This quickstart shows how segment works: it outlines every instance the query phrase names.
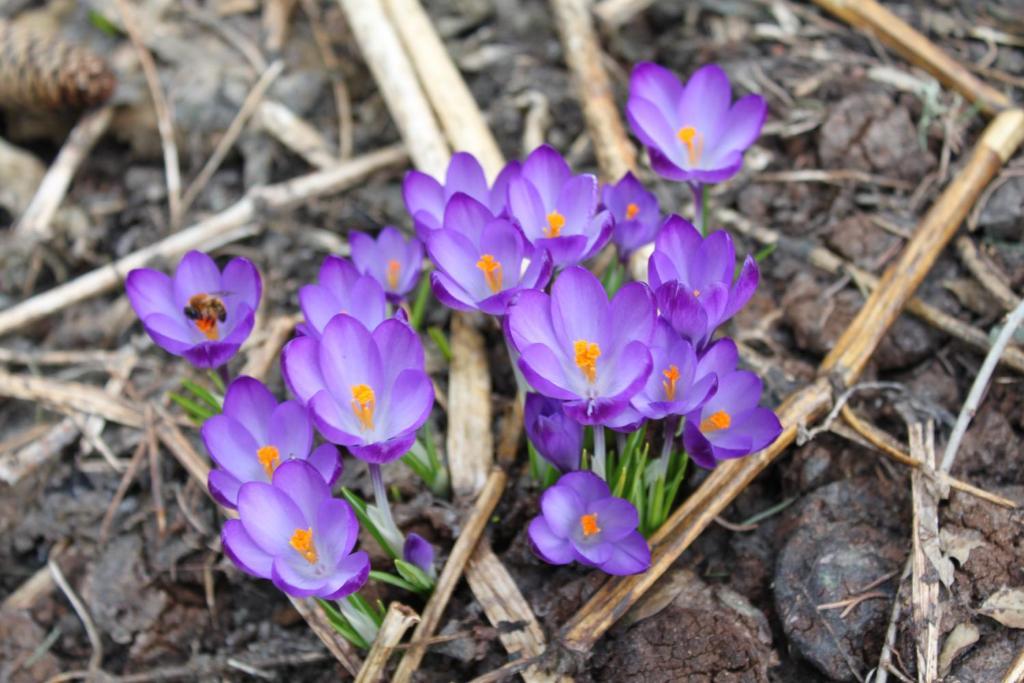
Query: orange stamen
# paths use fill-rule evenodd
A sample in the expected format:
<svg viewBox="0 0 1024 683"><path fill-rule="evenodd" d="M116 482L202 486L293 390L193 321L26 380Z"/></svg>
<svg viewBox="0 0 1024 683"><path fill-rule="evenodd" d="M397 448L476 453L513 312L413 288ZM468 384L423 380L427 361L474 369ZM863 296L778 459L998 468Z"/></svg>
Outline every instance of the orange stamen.
<svg viewBox="0 0 1024 683"><path fill-rule="evenodd" d="M217 327L217 319L213 317L201 317L195 320L195 324L208 340L215 341L219 339L219 333Z"/></svg>
<svg viewBox="0 0 1024 683"><path fill-rule="evenodd" d="M731 417L726 411L717 411L702 421L700 425L700 431L704 433L709 433L729 428L731 424Z"/></svg>
<svg viewBox="0 0 1024 683"><path fill-rule="evenodd" d="M311 564L316 564L318 557L313 541L313 537L312 528L307 529L296 529L293 534L290 540L290 546L302 555L305 560Z"/></svg>
<svg viewBox="0 0 1024 683"><path fill-rule="evenodd" d="M375 394L372 388L364 384L358 384L351 387L353 399L351 405L353 412L359 420L364 430L370 431L374 428L373 418L375 403Z"/></svg>
<svg viewBox="0 0 1024 683"><path fill-rule="evenodd" d="M701 294L701 290L695 288L692 292L693 297L698 299Z"/></svg>
<svg viewBox="0 0 1024 683"><path fill-rule="evenodd" d="M581 526L584 537L588 537L600 532L601 530L597 523L597 513L589 513L581 516L580 521Z"/></svg>
<svg viewBox="0 0 1024 683"><path fill-rule="evenodd" d="M601 350L598 344L581 339L574 342L575 362L591 384L596 381L596 364L597 360L601 354Z"/></svg>
<svg viewBox="0 0 1024 683"><path fill-rule="evenodd" d="M394 290L398 287L398 283L401 266L398 260L392 259L388 261L386 276L390 289Z"/></svg>
<svg viewBox="0 0 1024 683"><path fill-rule="evenodd" d="M279 450L274 445L266 445L259 448L257 452L257 458L264 469L268 478L271 478L275 470L280 464L280 457Z"/></svg>
<svg viewBox="0 0 1024 683"><path fill-rule="evenodd" d="M631 220L635 218L639 212L639 208L637 204L633 203L629 203L626 208L625 215L626 219Z"/></svg>
<svg viewBox="0 0 1024 683"><path fill-rule="evenodd" d="M547 217L548 226L544 233L547 238L554 238L558 237L566 221L565 217L556 210L548 214Z"/></svg>
<svg viewBox="0 0 1024 683"><path fill-rule="evenodd" d="M695 165L699 162L703 148L703 138L693 126L684 126L677 132L677 136L684 144L687 148L690 165Z"/></svg>
<svg viewBox="0 0 1024 683"><path fill-rule="evenodd" d="M674 364L671 364L663 373L666 379L662 382L667 400L672 401L675 399L677 384L680 374L678 367Z"/></svg>
<svg viewBox="0 0 1024 683"><path fill-rule="evenodd" d="M503 273L501 264L490 254L483 254L476 264L476 267L482 271L487 284L492 293L498 293L502 288Z"/></svg>

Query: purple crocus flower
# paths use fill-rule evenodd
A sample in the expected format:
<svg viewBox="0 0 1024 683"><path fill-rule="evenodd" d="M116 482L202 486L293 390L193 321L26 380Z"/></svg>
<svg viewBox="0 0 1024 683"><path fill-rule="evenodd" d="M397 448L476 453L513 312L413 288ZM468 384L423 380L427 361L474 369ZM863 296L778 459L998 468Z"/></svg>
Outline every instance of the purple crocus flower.
<svg viewBox="0 0 1024 683"><path fill-rule="evenodd" d="M271 483L251 482L243 484L238 493L238 519L226 520L221 535L224 551L240 569L256 577L270 579L282 591L296 597L314 596L326 599L340 599L358 590L367 580L370 568L368 555L363 551L352 553L360 529L355 515L348 502L333 498L329 488L318 471L304 461L288 461L275 470Z"/></svg>
<svg viewBox="0 0 1024 683"><path fill-rule="evenodd" d="M547 563L559 565L570 563L574 560L613 575L639 574L650 566L651 556L647 542L637 529L639 518L636 508L626 500L612 496L608 485L600 478L588 470L565 474L543 494L540 501L542 515L531 520L528 532L533 547L537 555Z"/></svg>
<svg viewBox="0 0 1024 683"><path fill-rule="evenodd" d="M617 247L621 260L626 260L629 254L638 248L654 241L662 222L661 214L657 198L653 193L647 190L631 172L627 173L617 184L604 186L602 192L603 203L614 219L614 226L611 238Z"/></svg>
<svg viewBox="0 0 1024 683"><path fill-rule="evenodd" d="M583 425L566 415L561 401L530 392L526 396L524 408L524 423L528 437L539 454L563 472L579 470L583 439Z"/></svg>
<svg viewBox="0 0 1024 683"><path fill-rule="evenodd" d="M381 284L391 302L399 302L416 284L421 270L423 257L423 244L413 236L407 239L394 227L386 226L381 230L376 239L365 233L352 231L349 235L352 259L360 273L374 277Z"/></svg>
<svg viewBox="0 0 1024 683"><path fill-rule="evenodd" d="M330 319L338 313L346 313L356 318L368 328L373 329L386 318L386 297L382 287L375 277L361 274L349 260L329 254L325 259L320 269L317 283L301 287L298 294L300 305L306 321L299 330L303 333L319 338Z"/></svg>
<svg viewBox="0 0 1024 683"><path fill-rule="evenodd" d="M729 319L745 305L758 287L759 273L755 259L748 255L735 281L735 248L728 232L721 230L704 237L687 221L673 214L665 222L657 236L654 251L649 259L648 272L650 284L658 296L659 309L679 332L691 340L698 349L703 346L717 327ZM662 287L670 282L678 285L663 291Z"/></svg>
<svg viewBox="0 0 1024 683"><path fill-rule="evenodd" d="M634 133L648 149L653 169L665 178L699 184L721 182L735 175L742 165L744 152L758 137L765 119L767 108L764 99L757 95L747 95L732 103L731 87L725 72L717 65L707 65L695 71L684 86L671 71L652 63L640 63L634 69L631 76L628 102L626 107L627 117Z"/></svg>
<svg viewBox="0 0 1024 683"><path fill-rule="evenodd" d="M132 270L126 278L126 293L133 308L141 320L146 331L156 344L171 354L184 357L196 367L204 369L216 368L227 363L250 334L261 295L261 279L255 267L249 260L239 257L231 260L222 273L211 258L202 252L190 251L182 258L172 278L159 271L144 268Z"/></svg>
<svg viewBox="0 0 1024 683"><path fill-rule="evenodd" d="M447 204L455 194L462 193L487 206L492 216L501 217L506 211L508 181L520 172L520 164L514 161L507 164L499 174L492 189L488 187L483 169L473 155L465 152L458 152L452 155L448 168L444 185L429 175L415 170L408 172L403 183L403 195L408 212L412 216L417 235L425 244L428 240L430 232L441 228Z"/></svg>
<svg viewBox="0 0 1024 683"><path fill-rule="evenodd" d="M646 382L652 366L651 355L647 346L653 333L655 314L652 295L646 285L639 283L625 284L610 302L601 284L593 274L581 267L572 267L565 270L554 283L551 295L535 290L525 291L511 308L507 321L508 336L520 354L518 364L526 379L534 389L548 397L564 401L565 412L580 423L592 425L603 424L625 410L629 400Z"/></svg>
<svg viewBox="0 0 1024 683"><path fill-rule="evenodd" d="M781 424L772 410L758 406L762 391L762 382L755 373L735 369L739 354L732 339L722 338L709 347L698 363L697 376L716 375L718 380L718 390L700 408L687 416L683 432L683 439L687 452L696 464L709 470L722 460L741 457L760 450L773 442L781 432Z"/></svg>
<svg viewBox="0 0 1024 683"><path fill-rule="evenodd" d="M259 380L243 376L233 381L227 389L221 413L210 418L202 425L201 434L208 451L217 467L210 472L208 480L209 489L214 498L227 508L236 508L239 487L250 481L270 482L277 467L290 460L306 460L319 472L328 485L332 485L341 473L342 465L336 446L324 444L311 451L313 443L313 430L308 411L296 401L287 401L279 404L269 390Z"/></svg>
<svg viewBox="0 0 1024 683"><path fill-rule="evenodd" d="M329 441L347 447L354 456L374 464L381 464L401 457L415 440L416 430L425 422L433 405L434 393L429 377L424 371L424 352L417 334L406 323L393 319L386 320L371 332L351 315L339 314L328 323L319 342L311 337L300 337L289 342L282 351L282 371L291 390L311 411L318 430Z"/></svg>
<svg viewBox="0 0 1024 683"><path fill-rule="evenodd" d="M504 315L511 301L524 289L544 287L550 277L552 266L550 255L544 250L535 251L532 259L527 258L532 249L518 229L505 219L494 218L485 206L466 195L459 193L452 198L445 210L444 227L431 233L427 245L430 256L437 268L431 275L432 286L437 298L450 307L461 310L478 310L495 315Z"/></svg>
<svg viewBox="0 0 1024 683"><path fill-rule="evenodd" d="M436 578L436 570L434 566L434 560L435 554L433 546L418 534L411 532L406 535L406 539L403 548L403 560L412 564L419 568L431 578Z"/></svg>
<svg viewBox="0 0 1024 683"><path fill-rule="evenodd" d="M608 425L613 428L629 432L634 431L644 419L659 420L672 416L684 416L699 408L717 389L717 376L713 373L708 373L696 378L698 364L697 357L692 345L684 339L664 320L659 320L649 347L652 355L653 369L644 387L631 398L629 407Z"/></svg>
<svg viewBox="0 0 1024 683"><path fill-rule="evenodd" d="M556 267L564 267L577 264L589 258L606 244L611 235L612 221L608 211L598 211L598 186L596 177L589 174L574 176L565 160L551 146L543 145L532 152L523 164L520 174L509 182L508 193L509 213L518 224L529 242L536 248L548 250Z"/></svg>

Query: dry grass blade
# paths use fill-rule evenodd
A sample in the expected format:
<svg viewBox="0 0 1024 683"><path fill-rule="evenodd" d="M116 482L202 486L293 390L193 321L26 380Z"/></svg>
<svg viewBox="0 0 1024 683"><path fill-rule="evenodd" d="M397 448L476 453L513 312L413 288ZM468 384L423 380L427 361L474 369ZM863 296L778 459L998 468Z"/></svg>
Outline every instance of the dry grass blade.
<svg viewBox="0 0 1024 683"><path fill-rule="evenodd" d="M362 666L363 662L350 643L340 637L333 627L327 620L321 608L311 599L300 599L288 595L289 600L292 605L331 653L354 678Z"/></svg>
<svg viewBox="0 0 1024 683"><path fill-rule="evenodd" d="M266 132L273 136L276 140L316 168L325 169L338 165L339 161L333 148L317 129L294 113L291 109L276 101L267 100L260 103L257 113L257 119Z"/></svg>
<svg viewBox="0 0 1024 683"><path fill-rule="evenodd" d="M452 360L449 371L447 453L453 491L459 497L472 497L481 489L492 466L493 452L493 437L491 431L491 384L483 338L473 325L470 316L455 312L451 320L451 338Z"/></svg>
<svg viewBox="0 0 1024 683"><path fill-rule="evenodd" d="M494 509L499 501L507 480L504 471L494 469L487 480L457 537L448 559L438 578L434 591L421 614L421 620L411 637L414 642L425 641L433 636L441 617L471 555L479 540ZM421 644L409 647L393 677L394 683L408 683L412 678L426 652L426 646Z"/></svg>
<svg viewBox="0 0 1024 683"><path fill-rule="evenodd" d="M82 301L119 287L130 269L146 266L157 260L174 258L191 249L212 249L259 232L259 228L250 224L257 218L258 208L283 209L317 196L351 187L373 173L404 164L408 158L400 147L388 147L353 159L326 170L274 185L253 189L242 199L223 211L199 222L162 240L0 312L0 337Z"/></svg>
<svg viewBox="0 0 1024 683"><path fill-rule="evenodd" d="M376 683L385 680L387 663L390 656L409 628L420 621L419 616L411 608L398 602L392 602L389 607L366 659L356 678L356 683Z"/></svg>
<svg viewBox="0 0 1024 683"><path fill-rule="evenodd" d="M799 423L804 423L826 411L831 399L830 379L849 385L856 380L871 354L953 234L979 193L1024 138L1024 112L1014 110L999 115L986 130L963 174L950 184L922 221L914 237L904 249L899 260L888 269L874 292L820 367L821 377L814 383L790 396L777 410L784 430L775 443L763 451L744 459L720 464L689 499L673 514L651 539L653 547L651 568L643 574L609 581L562 630L562 638L568 648L586 652L667 569L701 532L745 487L761 471L794 440Z"/></svg>
<svg viewBox="0 0 1024 683"><path fill-rule="evenodd" d="M345 14L365 60L408 149L415 166L420 170L435 177L443 177L450 157L450 152L429 104L416 78L414 69L385 13L380 0L338 0Z"/></svg>
<svg viewBox="0 0 1024 683"><path fill-rule="evenodd" d="M926 471L933 471L935 466L934 438L931 423L927 427L927 433L920 423L909 425L911 453L923 466L912 473L913 528L912 547L912 600L915 631L918 635L916 645L918 680L924 683L932 683L938 679L938 645L941 610L939 599L939 579L948 579L947 585L952 582L952 566L948 559L944 558L939 547L938 512L938 502L940 495L926 475ZM936 566L936 562L946 566L944 570ZM943 571L949 575L942 578Z"/></svg>
<svg viewBox="0 0 1024 683"><path fill-rule="evenodd" d="M589 3L585 0L551 0L566 60L571 72L603 180L616 181L628 172L636 170L636 153L626 134L613 94L609 77L603 65L603 56L589 11Z"/></svg>
<svg viewBox="0 0 1024 683"><path fill-rule="evenodd" d="M627 22L652 4L654 0L602 0L595 4L593 11L606 31L611 32L621 25Z"/></svg>
<svg viewBox="0 0 1024 683"><path fill-rule="evenodd" d="M28 241L45 240L52 236L51 222L66 194L74 175L97 141L104 135L112 120L113 108L108 105L85 114L71 131L56 158L50 166L31 201L14 228L14 233L19 239Z"/></svg>
<svg viewBox="0 0 1024 683"><path fill-rule="evenodd" d="M98 674L103 658L103 650L102 639L96 626L87 608L68 582L54 557L49 557L47 565L54 581L71 604L75 612L84 625L92 650L88 664L88 679L92 680Z"/></svg>
<svg viewBox="0 0 1024 683"><path fill-rule="evenodd" d="M934 75L939 81L963 95L970 102L976 104L985 112L994 114L1013 105L1007 96L978 79L966 68L891 11L875 0L814 0L815 4L834 14L850 24L874 35L885 44L913 63Z"/></svg>
<svg viewBox="0 0 1024 683"><path fill-rule="evenodd" d="M402 41L419 78L420 83L433 107L453 149L471 151L483 167L486 174L492 181L504 165L504 159L498 145L469 89L447 51L419 0L383 0L388 14Z"/></svg>
<svg viewBox="0 0 1024 683"><path fill-rule="evenodd" d="M529 606L512 577L484 538L478 544L466 568L467 582L492 625L499 630L499 638L507 651L512 655L528 659L539 657L545 650L545 636ZM558 676L542 672L535 665L520 672L526 683L548 683L559 680Z"/></svg>
<svg viewBox="0 0 1024 683"><path fill-rule="evenodd" d="M1005 279L1005 275L1000 274L997 268L982 255L972 240L967 236L961 236L956 241L956 246L962 262L978 281L999 304L1005 311L1011 311L1019 302L1021 298L1016 296Z"/></svg>
<svg viewBox="0 0 1024 683"><path fill-rule="evenodd" d="M1017 656L1005 674L1002 679L1002 683L1021 683L1024 679L1024 649Z"/></svg>
<svg viewBox="0 0 1024 683"><path fill-rule="evenodd" d="M284 344L291 338L297 324L302 320L301 316L295 315L287 315L276 319L271 322L263 340L258 344L247 349L243 347L243 351L247 351L248 355L246 362L239 374L249 376L264 381Z"/></svg>
<svg viewBox="0 0 1024 683"><path fill-rule="evenodd" d="M67 414L84 413L101 416L107 420L128 426L140 428L144 425L143 415L132 402L110 395L105 391L94 386L75 382L67 382L28 375L17 375L0 371L0 396L40 403L56 410Z"/></svg>

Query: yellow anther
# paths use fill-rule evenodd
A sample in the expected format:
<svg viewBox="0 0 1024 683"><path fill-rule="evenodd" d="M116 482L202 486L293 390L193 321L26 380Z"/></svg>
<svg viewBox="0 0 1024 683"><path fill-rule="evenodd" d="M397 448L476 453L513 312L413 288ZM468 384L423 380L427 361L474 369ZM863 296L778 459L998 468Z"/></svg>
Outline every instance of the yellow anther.
<svg viewBox="0 0 1024 683"><path fill-rule="evenodd" d="M217 327L217 320L214 318L208 318L204 317L196 320L195 323L197 327L204 335L208 340L215 341L219 339L219 333Z"/></svg>
<svg viewBox="0 0 1024 683"><path fill-rule="evenodd" d="M584 537L588 537L600 532L601 530L597 522L597 513L589 513L581 516L580 521L581 526Z"/></svg>
<svg viewBox="0 0 1024 683"><path fill-rule="evenodd" d="M731 424L731 417L726 411L717 411L702 421L700 425L700 431L704 433L709 433L729 428Z"/></svg>
<svg viewBox="0 0 1024 683"><path fill-rule="evenodd" d="M375 394L372 388L365 384L358 384L351 387L353 399L351 405L353 412L359 420L364 430L368 431L374 429L373 417L375 405Z"/></svg>
<svg viewBox="0 0 1024 683"><path fill-rule="evenodd" d="M689 160L691 166L699 163L703 147L703 138L693 126L684 126L677 132L677 136L683 144L687 147Z"/></svg>
<svg viewBox="0 0 1024 683"><path fill-rule="evenodd" d="M545 236L549 238L557 238L565 224L566 220L564 216L556 210L548 214L547 217L548 226L544 232Z"/></svg>
<svg viewBox="0 0 1024 683"><path fill-rule="evenodd" d="M625 214L626 220L631 220L635 218L639 212L639 206L635 203L629 203L626 208Z"/></svg>
<svg viewBox="0 0 1024 683"><path fill-rule="evenodd" d="M675 399L677 384L680 374L678 367L674 364L670 364L668 368L662 372L666 379L662 382L667 400L672 401Z"/></svg>
<svg viewBox="0 0 1024 683"><path fill-rule="evenodd" d="M701 294L701 290L696 288L692 290L692 294L694 298L698 298Z"/></svg>
<svg viewBox="0 0 1024 683"><path fill-rule="evenodd" d="M386 276L390 289L394 290L398 287L399 277L401 269L401 265L398 260L392 259L388 261Z"/></svg>
<svg viewBox="0 0 1024 683"><path fill-rule="evenodd" d="M497 293L502 290L503 273L501 263L496 260L491 254L483 254L476 264L476 267L482 271L487 284L492 293Z"/></svg>
<svg viewBox="0 0 1024 683"><path fill-rule="evenodd" d="M257 452L257 458L264 469L268 478L271 478L275 470L280 464L280 457L279 450L274 445L266 445L259 448Z"/></svg>
<svg viewBox="0 0 1024 683"><path fill-rule="evenodd" d="M599 345L594 342L590 342L581 339L574 342L575 363L584 374L590 383L596 382L596 366L597 360L601 353Z"/></svg>
<svg viewBox="0 0 1024 683"><path fill-rule="evenodd" d="M290 544L305 560L311 564L316 564L318 557L313 541L313 533L311 528L307 529L296 529L293 534L290 540Z"/></svg>

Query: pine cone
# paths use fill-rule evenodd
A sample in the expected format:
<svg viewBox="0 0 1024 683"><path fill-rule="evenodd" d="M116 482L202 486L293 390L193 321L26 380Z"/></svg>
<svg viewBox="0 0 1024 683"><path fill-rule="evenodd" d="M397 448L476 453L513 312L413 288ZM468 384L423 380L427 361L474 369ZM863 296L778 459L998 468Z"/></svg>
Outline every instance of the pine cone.
<svg viewBox="0 0 1024 683"><path fill-rule="evenodd" d="M110 96L116 84L115 76L104 59L86 48L68 43L55 36L51 36L13 26L8 22L0 20L0 107L14 107L56 110L81 109L104 103Z"/></svg>

